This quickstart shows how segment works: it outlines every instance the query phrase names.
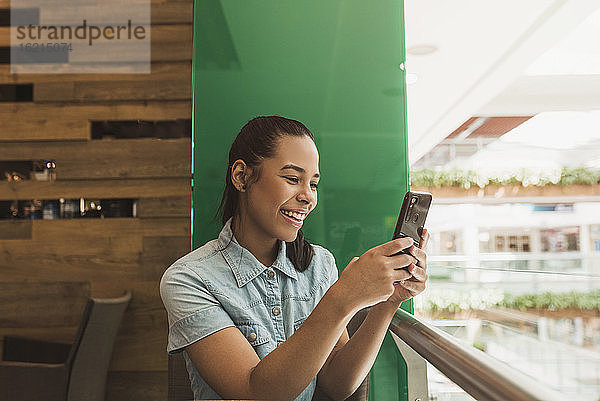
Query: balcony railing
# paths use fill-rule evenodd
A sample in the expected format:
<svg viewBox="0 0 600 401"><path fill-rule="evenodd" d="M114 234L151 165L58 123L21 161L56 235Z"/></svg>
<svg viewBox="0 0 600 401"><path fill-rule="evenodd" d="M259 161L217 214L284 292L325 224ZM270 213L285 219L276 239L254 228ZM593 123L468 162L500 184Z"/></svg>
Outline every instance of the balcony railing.
<svg viewBox="0 0 600 401"><path fill-rule="evenodd" d="M389 329L408 346L477 400L506 401L560 401L564 400L564 396L544 386L534 379L515 370L479 350L462 345L450 335L426 324L400 308L394 317Z"/></svg>

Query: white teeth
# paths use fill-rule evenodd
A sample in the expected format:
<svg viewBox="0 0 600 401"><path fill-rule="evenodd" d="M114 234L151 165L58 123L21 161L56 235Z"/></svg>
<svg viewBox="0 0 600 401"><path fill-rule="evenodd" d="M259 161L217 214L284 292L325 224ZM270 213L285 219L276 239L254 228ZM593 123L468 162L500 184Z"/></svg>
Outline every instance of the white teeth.
<svg viewBox="0 0 600 401"><path fill-rule="evenodd" d="M293 217L298 220L302 221L304 219L305 215L305 214L298 213L294 212L286 211L282 209L281 209L283 213L289 216Z"/></svg>

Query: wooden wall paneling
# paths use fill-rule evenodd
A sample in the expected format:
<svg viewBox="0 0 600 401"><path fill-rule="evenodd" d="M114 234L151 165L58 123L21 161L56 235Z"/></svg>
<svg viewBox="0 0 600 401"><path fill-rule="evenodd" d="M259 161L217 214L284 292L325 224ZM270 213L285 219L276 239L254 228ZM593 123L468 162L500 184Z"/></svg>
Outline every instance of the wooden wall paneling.
<svg viewBox="0 0 600 401"><path fill-rule="evenodd" d="M33 115L31 119L13 118L14 119L5 118L5 114L0 112L4 116L0 116L0 123L3 127L0 131L0 141L24 141L53 139L64 140L88 140L90 136L90 125L88 121L82 118L74 119L64 119L57 116L50 118L41 118ZM0 150L0 158L2 154L2 150ZM2 108L6 107L2 104Z"/></svg>
<svg viewBox="0 0 600 401"><path fill-rule="evenodd" d="M59 279L66 280L71 279L90 281L107 279L118 275L121 280L134 280L142 275L140 260L142 241L140 237L115 235L105 238L99 237L79 236L75 233L65 233L61 237L36 240L0 240L0 249L2 256L0 263L0 277L15 279L28 279L33 277L39 280L51 281Z"/></svg>
<svg viewBox="0 0 600 401"><path fill-rule="evenodd" d="M45 280L52 281L78 280L90 283L92 297L114 297L129 289L134 293L118 333L109 371L107 401L138 399L163 400L167 398L167 317L159 293L159 281L163 271L175 260L190 251L191 175L191 143L189 138L161 140L154 138L115 140L90 140L90 121L145 120L153 121L191 118L191 72L193 0L152 0L151 74L103 74L101 64L87 74L10 74L10 66L0 65L0 84L34 83L34 103L5 103L0 110L0 160L53 160L57 162L57 181L0 182L0 200L76 198L137 198L138 218L74 219L14 221L0 221L0 229L10 227L10 237L0 237L0 278ZM70 319L71 326L0 328L0 333L29 333L43 339L71 341L76 332L75 318ZM7 29L0 29L0 43L6 40ZM0 8L10 6L10 0L0 0Z"/></svg>
<svg viewBox="0 0 600 401"><path fill-rule="evenodd" d="M150 101L146 104L139 102L131 104L95 105L84 105L8 103L2 105L0 109L0 141L72 140L90 140L90 120L100 121L107 120L163 120L186 119L191 118L191 104L188 98L178 101L154 102ZM10 150L11 144L3 144L0 148L0 159L8 160L8 152L16 153ZM19 147L15 143L11 148ZM40 143L39 148L45 145Z"/></svg>
<svg viewBox="0 0 600 401"><path fill-rule="evenodd" d="M153 3L151 6L151 24L168 24L187 23L192 24L193 20L193 3L188 0L184 1L173 1L166 3Z"/></svg>
<svg viewBox="0 0 600 401"><path fill-rule="evenodd" d="M33 239L40 241L49 238L58 238L66 236L72 237L77 235L83 238L87 237L92 238L101 238L114 236L139 238L141 243L141 237L181 236L190 235L190 219L185 217L169 217L171 218L151 219L125 218L82 218L47 220L33 220Z"/></svg>
<svg viewBox="0 0 600 401"><path fill-rule="evenodd" d="M159 281L167 267L186 254L191 250L191 235L185 236L172 236L150 237L143 237L142 244L141 264L143 273L143 278L147 280L152 280Z"/></svg>
<svg viewBox="0 0 600 401"><path fill-rule="evenodd" d="M64 141L48 143L39 142L33 143L12 143L4 144L0 154L0 160L54 160L56 164L56 180L116 178L189 177L191 168L191 138L164 139L152 138L140 138L138 139L96 140L82 142Z"/></svg>
<svg viewBox="0 0 600 401"><path fill-rule="evenodd" d="M174 24L156 25L152 25L151 30L151 39L153 43L165 43L185 42L191 45L193 36L193 27L191 21L187 24ZM170 5L164 5L164 7L170 7Z"/></svg>
<svg viewBox="0 0 600 401"><path fill-rule="evenodd" d="M34 102L57 102L61 101L76 102L116 101L121 102L131 100L184 100L191 99L191 87L188 79L180 80L158 81L126 81L104 82L96 81L74 82L48 82L36 84L34 94Z"/></svg>
<svg viewBox="0 0 600 401"><path fill-rule="evenodd" d="M32 239L32 220L8 219L10 220L0 220L0 240Z"/></svg>
<svg viewBox="0 0 600 401"><path fill-rule="evenodd" d="M0 200L78 198L129 198L175 196L191 196L191 178L150 178L146 179L89 180L63 181L57 180L53 182L47 181L35 181L29 180L17 182L0 182Z"/></svg>
<svg viewBox="0 0 600 401"><path fill-rule="evenodd" d="M10 46L10 27L0 27L0 47L6 47ZM2 7L0 7L0 8L4 8Z"/></svg>
<svg viewBox="0 0 600 401"><path fill-rule="evenodd" d="M2 344L4 336L17 336L48 341L54 341L68 343L74 341L90 291L90 282L60 281L46 282L32 281L30 276L28 280L10 281L0 281L0 355L2 351ZM5 280L6 276L2 275Z"/></svg>
<svg viewBox="0 0 600 401"><path fill-rule="evenodd" d="M142 218L178 217L190 217L191 213L191 196L184 196L182 197L145 198L141 198L138 200L137 211L137 217Z"/></svg>
<svg viewBox="0 0 600 401"><path fill-rule="evenodd" d="M0 277L15 279L25 279L34 277L39 280L74 279L93 282L118 278L121 283L129 283L138 280L159 280L162 273L170 263L189 251L190 241L190 222L188 217L176 218L145 219L127 218L87 219L33 220L33 235L31 240L0 240Z"/></svg>
<svg viewBox="0 0 600 401"><path fill-rule="evenodd" d="M191 138L171 139L142 138L140 139L120 139L116 142L109 140L99 140L88 142L77 151L66 154L64 158L57 158L56 179L109 178L116 178L189 177L191 168Z"/></svg>
<svg viewBox="0 0 600 401"><path fill-rule="evenodd" d="M71 120L83 119L88 120L158 120L191 119L191 101L186 99L179 101L138 101L125 103L105 104L42 104L20 103L3 103L0 109L0 121L4 123L14 119L23 122L36 117L45 119L56 118ZM27 136L20 139L27 140Z"/></svg>
<svg viewBox="0 0 600 401"><path fill-rule="evenodd" d="M99 66L97 74L90 73L82 74L10 74L10 65L0 65L0 84L33 83L47 82L84 81L155 81L172 80L189 79L191 84L191 59L187 61L159 62L151 64L151 74L103 74L102 71L103 66Z"/></svg>
<svg viewBox="0 0 600 401"><path fill-rule="evenodd" d="M159 236L177 236L181 237L190 235L191 231L191 225L190 218L163 218L159 219L139 219L144 237Z"/></svg>
<svg viewBox="0 0 600 401"><path fill-rule="evenodd" d="M192 45L185 42L168 42L154 43L151 44L151 62L162 62L185 61L191 61L192 57Z"/></svg>

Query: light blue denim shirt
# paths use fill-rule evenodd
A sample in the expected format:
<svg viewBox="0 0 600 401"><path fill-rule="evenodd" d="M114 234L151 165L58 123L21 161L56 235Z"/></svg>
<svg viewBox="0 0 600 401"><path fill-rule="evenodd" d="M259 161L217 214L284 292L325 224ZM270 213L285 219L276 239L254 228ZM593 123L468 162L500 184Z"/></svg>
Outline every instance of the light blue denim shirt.
<svg viewBox="0 0 600 401"><path fill-rule="evenodd" d="M286 243L281 240L277 257L272 266L266 267L249 251L238 243L231 230L231 218L221 230L218 237L177 260L164 272L160 284L160 295L167 311L169 324L167 352L174 353L183 351L195 399L222 399L203 379L189 358L185 347L228 326L236 326L255 350L259 358L263 358L294 333L312 311L325 293L339 277L334 257L330 251L319 245L313 244L314 256L308 268L303 272L298 272L286 255ZM310 401L315 390L317 376L295 400Z"/></svg>

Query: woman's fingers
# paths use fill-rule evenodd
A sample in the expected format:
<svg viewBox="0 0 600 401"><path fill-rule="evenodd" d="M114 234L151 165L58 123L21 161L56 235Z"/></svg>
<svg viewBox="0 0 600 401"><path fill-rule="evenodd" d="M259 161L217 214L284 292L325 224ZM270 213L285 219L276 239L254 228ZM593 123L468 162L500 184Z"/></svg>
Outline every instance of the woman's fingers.
<svg viewBox="0 0 600 401"><path fill-rule="evenodd" d="M428 277L425 269L416 265L413 264L410 268L409 266L409 271L414 279L411 279L411 281L426 281Z"/></svg>
<svg viewBox="0 0 600 401"><path fill-rule="evenodd" d="M395 254L411 246L413 242L412 238L408 237L400 237L377 246L372 248L376 253L381 254L387 256Z"/></svg>
<svg viewBox="0 0 600 401"><path fill-rule="evenodd" d="M427 229L425 228L423 228L421 234L421 236L419 244L419 248L424 249L427 245L428 242L430 238L430 235Z"/></svg>
<svg viewBox="0 0 600 401"><path fill-rule="evenodd" d="M401 285L410 292L412 296L415 296L422 292L425 288L426 283L422 281L404 280L406 281L400 283L400 286Z"/></svg>
<svg viewBox="0 0 600 401"><path fill-rule="evenodd" d="M394 277L394 282L406 280L407 280L414 276L408 270L404 269L397 269L399 270L394 270L394 272L393 279Z"/></svg>
<svg viewBox="0 0 600 401"><path fill-rule="evenodd" d="M426 268L426 262L427 256L425 252L420 248L413 246L412 245L409 249L409 253L414 256L417 261L417 265Z"/></svg>
<svg viewBox="0 0 600 401"><path fill-rule="evenodd" d="M393 266L394 269L398 269L406 267L410 265L411 264L415 264L418 262L416 258L412 255L408 254L398 254L400 255L385 257L388 259L388 263Z"/></svg>

